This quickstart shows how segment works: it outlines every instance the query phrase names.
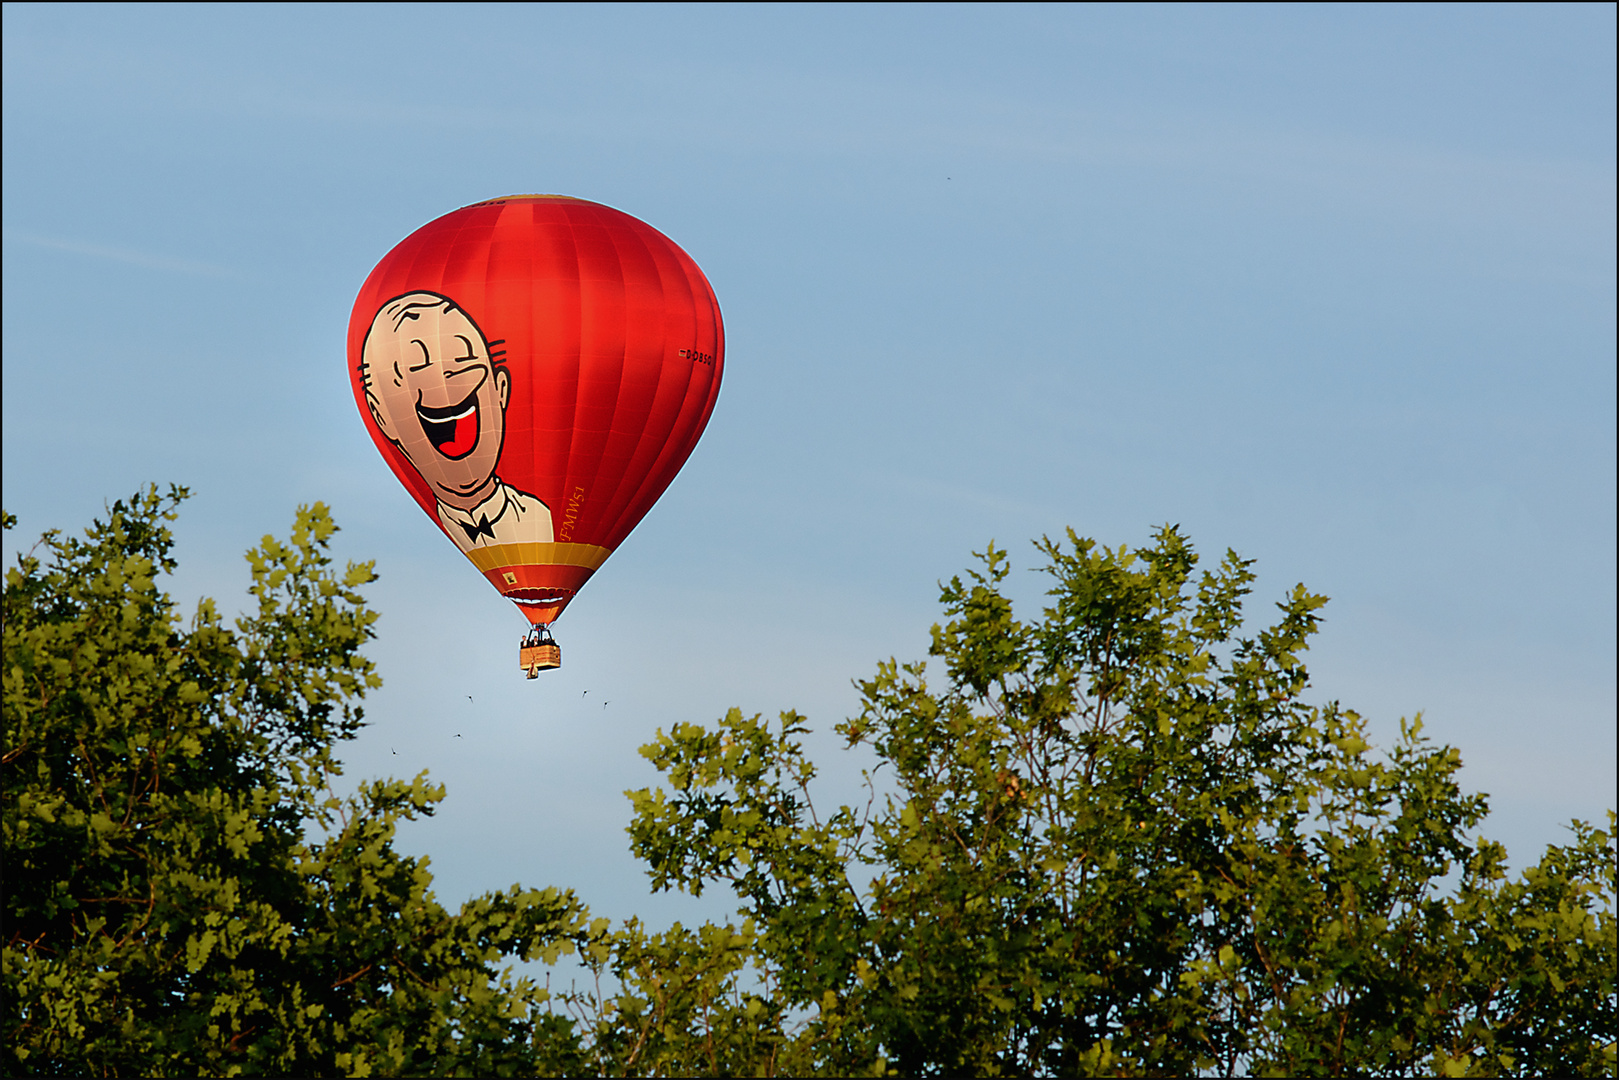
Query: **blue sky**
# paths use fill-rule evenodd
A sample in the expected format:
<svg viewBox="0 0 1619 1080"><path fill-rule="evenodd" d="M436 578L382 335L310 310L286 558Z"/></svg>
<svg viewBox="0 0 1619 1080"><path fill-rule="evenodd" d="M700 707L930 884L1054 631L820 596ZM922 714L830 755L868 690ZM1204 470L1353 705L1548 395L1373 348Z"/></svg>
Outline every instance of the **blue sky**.
<svg viewBox="0 0 1619 1080"><path fill-rule="evenodd" d="M880 658L924 655L938 588L992 538L1015 555L1014 593L1034 611L1042 589L1028 540L1069 526L1111 544L1146 542L1154 525L1178 522L1210 558L1229 547L1258 560L1257 616L1299 580L1333 598L1312 661L1317 694L1361 710L1385 745L1402 717L1424 709L1430 733L1462 749L1466 782L1493 795L1490 827L1522 865L1573 816L1597 818L1615 802L1615 22L1613 6L1143 7L96 7L4 7L4 501L22 520L5 553L49 526L75 527L148 480L189 484L175 595L243 598L243 550L317 498L335 510L343 556L378 559L382 689L348 758L351 778L429 768L451 793L438 818L404 833L406 847L431 856L445 900L512 883L573 885L604 914L712 912L711 904L651 899L626 846L624 789L656 782L635 748L671 723L798 707L819 730L828 799L852 797L859 766L828 733ZM513 662L522 621L412 505L367 439L344 380L344 331L354 294L376 260L421 223L479 198L537 190L615 205L664 231L698 259L719 294L729 339L725 383L711 426L680 477L558 624L566 668L528 683Z"/></svg>

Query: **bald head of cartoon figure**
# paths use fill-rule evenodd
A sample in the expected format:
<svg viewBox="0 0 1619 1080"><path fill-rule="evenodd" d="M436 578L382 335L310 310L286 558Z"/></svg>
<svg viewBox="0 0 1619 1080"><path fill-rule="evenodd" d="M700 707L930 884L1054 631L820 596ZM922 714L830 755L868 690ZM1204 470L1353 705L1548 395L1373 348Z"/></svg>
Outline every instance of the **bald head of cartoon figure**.
<svg viewBox="0 0 1619 1080"><path fill-rule="evenodd" d="M445 295L422 291L391 299L377 312L363 345L360 369L368 407L381 432L410 460L442 504L469 510L490 496L504 436L504 414L510 398L510 376L473 320Z"/></svg>

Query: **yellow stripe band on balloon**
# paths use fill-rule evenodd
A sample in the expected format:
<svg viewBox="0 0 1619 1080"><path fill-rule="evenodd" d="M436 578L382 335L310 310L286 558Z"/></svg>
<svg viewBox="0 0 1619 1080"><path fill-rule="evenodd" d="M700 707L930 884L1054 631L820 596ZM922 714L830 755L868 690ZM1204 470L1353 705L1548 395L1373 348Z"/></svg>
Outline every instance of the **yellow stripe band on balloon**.
<svg viewBox="0 0 1619 1080"><path fill-rule="evenodd" d="M611 549L591 544L556 542L538 542L490 545L474 548L465 554L479 570L487 572L509 566L560 565L585 567L592 570L598 569L611 553Z"/></svg>

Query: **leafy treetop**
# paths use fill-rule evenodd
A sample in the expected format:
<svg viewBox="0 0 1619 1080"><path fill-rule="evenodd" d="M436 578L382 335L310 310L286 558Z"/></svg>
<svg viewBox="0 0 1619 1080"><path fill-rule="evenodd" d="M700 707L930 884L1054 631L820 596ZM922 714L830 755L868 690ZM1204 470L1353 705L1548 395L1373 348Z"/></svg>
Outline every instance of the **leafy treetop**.
<svg viewBox="0 0 1619 1080"><path fill-rule="evenodd" d="M1310 704L1304 656L1325 599L1297 586L1269 625L1249 633L1242 607L1255 575L1233 552L1206 572L1178 529L1162 528L1144 549L1107 548L1076 536L1040 543L1051 601L1037 620L1020 621L1004 593L1008 556L991 545L977 569L944 584L927 663L884 662L859 686L863 708L838 729L878 758L866 805L817 811L803 716L726 716L714 728L677 723L642 750L664 774L664 787L632 792L631 844L657 889L729 886L741 900L738 922L653 932L636 919L613 931L567 892L516 887L443 909L424 863L393 851L396 827L444 797L427 779L367 781L349 800L332 795L337 743L355 734L376 673L361 651L376 621L361 595L372 565L332 566L326 508L300 508L289 542L267 538L248 555L257 610L226 627L206 600L184 625L156 582L173 564L168 526L185 491L146 489L75 540L52 532L6 576L4 611L5 1058L9 1072L90 1074L1113 1075L1611 1075L1617 1066L1614 829L1573 822L1572 838L1511 879L1499 844L1474 838L1487 804L1458 786L1459 753L1424 738L1419 716L1386 755L1372 752L1361 717L1335 703ZM554 994L498 965L577 951L597 982Z"/></svg>

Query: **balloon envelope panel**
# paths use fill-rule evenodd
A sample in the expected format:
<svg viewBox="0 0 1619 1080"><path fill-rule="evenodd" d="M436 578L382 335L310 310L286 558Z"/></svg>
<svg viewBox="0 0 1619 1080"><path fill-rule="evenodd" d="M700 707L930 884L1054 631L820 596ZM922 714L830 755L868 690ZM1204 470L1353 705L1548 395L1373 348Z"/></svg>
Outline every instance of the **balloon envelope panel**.
<svg viewBox="0 0 1619 1080"><path fill-rule="evenodd" d="M651 507L689 456L710 417L723 372L724 330L713 290L693 260L661 232L614 208L561 196L516 196L465 206L418 229L388 253L368 277L354 305L347 341L351 384L368 431L400 481L452 542L535 623L550 623Z"/></svg>

